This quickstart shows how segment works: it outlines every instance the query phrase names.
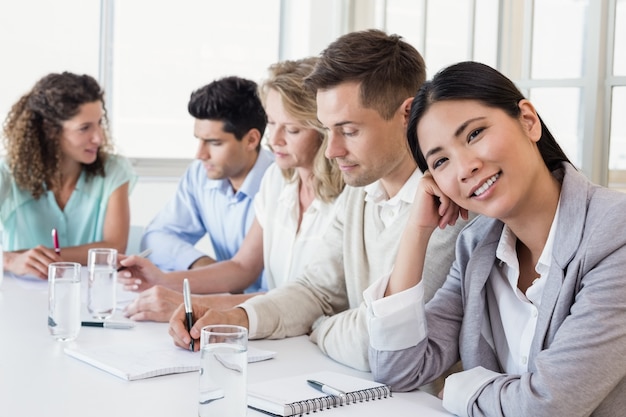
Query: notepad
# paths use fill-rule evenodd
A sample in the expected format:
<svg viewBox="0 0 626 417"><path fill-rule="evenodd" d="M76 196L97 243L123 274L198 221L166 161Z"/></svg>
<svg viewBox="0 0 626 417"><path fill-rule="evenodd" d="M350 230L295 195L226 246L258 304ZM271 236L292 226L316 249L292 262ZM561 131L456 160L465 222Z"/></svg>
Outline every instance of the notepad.
<svg viewBox="0 0 626 417"><path fill-rule="evenodd" d="M198 371L200 367L200 353L177 348L169 340L161 343L139 343L135 341L122 344L116 342L114 347L107 345L81 345L77 344L67 347L63 350L68 355L123 379L130 381L170 374ZM256 362L273 358L277 353L273 351L264 350L248 346L248 362Z"/></svg>
<svg viewBox="0 0 626 417"><path fill-rule="evenodd" d="M366 379L330 371L323 371L293 377L281 378L251 384L248 389L248 406L263 412L283 417L294 416L322 410L331 410L338 407L351 406L356 404L366 407L366 402L382 400L391 396L391 390L389 386ZM345 400L321 392L308 385L307 380L315 380L345 392L346 396Z"/></svg>

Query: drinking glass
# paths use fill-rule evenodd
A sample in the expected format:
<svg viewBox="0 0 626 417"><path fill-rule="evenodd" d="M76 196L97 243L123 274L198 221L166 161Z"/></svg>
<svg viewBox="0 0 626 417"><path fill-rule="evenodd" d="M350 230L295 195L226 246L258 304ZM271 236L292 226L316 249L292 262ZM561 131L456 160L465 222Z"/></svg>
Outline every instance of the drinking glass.
<svg viewBox="0 0 626 417"><path fill-rule="evenodd" d="M81 301L80 297L81 291L81 275L80 271L81 267L80 263L66 262L57 262L49 264L48 269L48 291L49 297L48 320L48 326L50 334L56 339L62 341L67 341L75 339L78 336L81 325L80 310L81 312Z"/></svg>
<svg viewBox="0 0 626 417"><path fill-rule="evenodd" d="M105 319L111 317L115 310L116 302L117 262L117 250L109 248L96 248L88 250L88 297L87 308L92 317L99 319Z"/></svg>
<svg viewBox="0 0 626 417"><path fill-rule="evenodd" d="M223 416L240 417L245 417L247 413L247 352L248 332L245 327L230 325L209 325L201 329L201 358L199 384L199 417L219 417Z"/></svg>

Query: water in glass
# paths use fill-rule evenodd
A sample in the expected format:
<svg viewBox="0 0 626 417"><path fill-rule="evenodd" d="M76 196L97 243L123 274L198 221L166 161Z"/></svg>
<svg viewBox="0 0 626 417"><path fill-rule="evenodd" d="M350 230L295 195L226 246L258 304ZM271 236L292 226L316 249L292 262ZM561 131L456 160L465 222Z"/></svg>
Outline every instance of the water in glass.
<svg viewBox="0 0 626 417"><path fill-rule="evenodd" d="M116 304L116 269L107 267L94 267L89 269L88 286L88 311L94 318L103 319L111 317L114 312Z"/></svg>
<svg viewBox="0 0 626 417"><path fill-rule="evenodd" d="M80 316L80 281L64 278L56 278L51 285L49 292L49 306L48 327L51 334L56 340L66 341L75 339L78 335L81 323Z"/></svg>
<svg viewBox="0 0 626 417"><path fill-rule="evenodd" d="M205 344L201 350L201 363L199 387L199 417L218 417L225 416L242 417L247 415L247 394L246 390L247 376L247 354L245 346L226 343Z"/></svg>

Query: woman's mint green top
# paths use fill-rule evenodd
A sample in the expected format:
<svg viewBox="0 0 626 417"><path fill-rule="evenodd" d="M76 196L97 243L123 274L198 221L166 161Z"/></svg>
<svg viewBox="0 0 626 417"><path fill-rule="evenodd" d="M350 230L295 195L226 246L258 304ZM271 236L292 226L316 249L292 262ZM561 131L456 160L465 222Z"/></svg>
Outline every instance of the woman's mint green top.
<svg viewBox="0 0 626 417"><path fill-rule="evenodd" d="M137 177L130 163L126 158L115 155L108 155L105 165L105 176L93 176L87 181L85 172L81 173L75 189L63 210L60 209L52 192L47 190L36 201L30 193L18 187L4 159L0 160L0 223L3 230L3 247L6 252L32 248L38 245L52 247L51 229L56 228L58 233L59 245L69 247L103 240L103 228L109 197L119 187L125 183L129 183L129 194L135 183Z"/></svg>

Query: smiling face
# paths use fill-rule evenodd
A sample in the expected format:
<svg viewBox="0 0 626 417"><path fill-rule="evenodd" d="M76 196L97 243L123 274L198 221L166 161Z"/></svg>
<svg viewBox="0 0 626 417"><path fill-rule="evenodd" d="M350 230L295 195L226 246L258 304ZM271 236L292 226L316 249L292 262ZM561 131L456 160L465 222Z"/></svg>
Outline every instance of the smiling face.
<svg viewBox="0 0 626 417"><path fill-rule="evenodd" d="M315 156L322 142L321 134L313 128L305 127L297 120L287 112L280 95L276 90L270 89L267 94L266 101L266 112L268 116L268 123L269 143L275 156L275 162L281 169L300 168L308 170L312 170Z"/></svg>
<svg viewBox="0 0 626 417"><path fill-rule="evenodd" d="M79 112L72 118L62 123L62 130L60 138L60 146L63 160L89 165L96 161L99 147L103 145L104 139L104 133L102 124L104 113L103 107L100 101L90 102L79 106Z"/></svg>
<svg viewBox="0 0 626 417"><path fill-rule="evenodd" d="M328 130L328 146L326 150L326 158L335 160L341 171L345 182L352 186L365 186L379 179L392 181L395 175L409 167L409 172L414 166L406 142L405 134L406 122L403 106L389 120L385 120L375 109L362 107L360 96L360 84L352 82L347 82L326 90L317 90L318 118ZM401 178L402 182L407 178Z"/></svg>
<svg viewBox="0 0 626 417"><path fill-rule="evenodd" d="M537 203L536 186L547 170L536 145L541 135L540 122L531 104L525 100L520 101L521 114L519 119L512 118L500 109L486 106L479 102L471 100L450 100L437 102L431 105L418 124L417 131L420 148L426 158L428 169L441 190L460 206L474 212L503 220L517 214L526 207Z"/></svg>

